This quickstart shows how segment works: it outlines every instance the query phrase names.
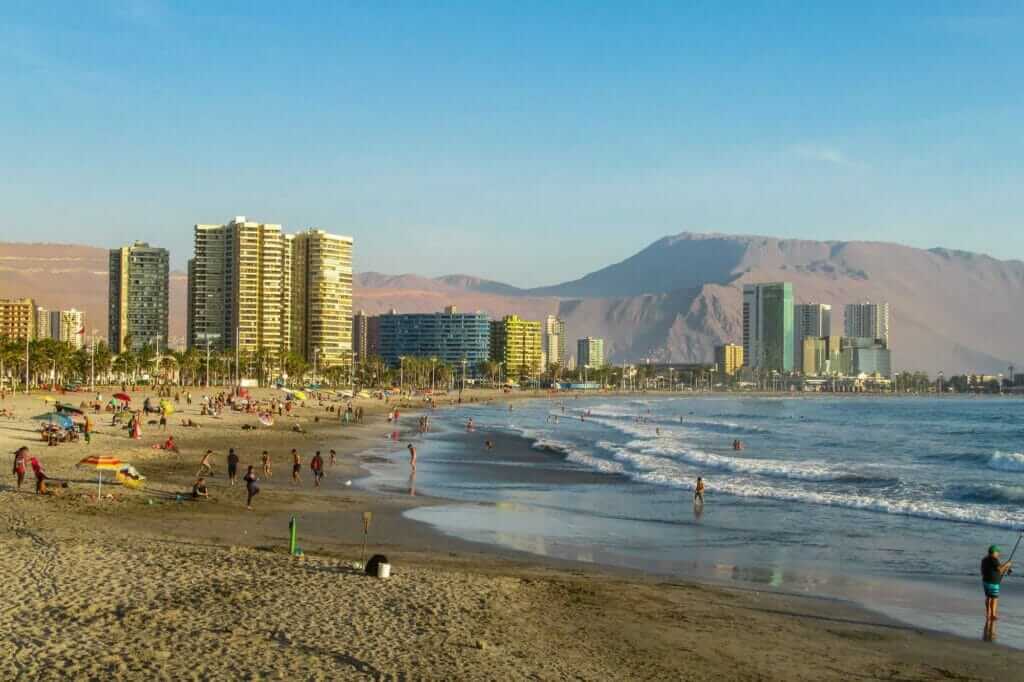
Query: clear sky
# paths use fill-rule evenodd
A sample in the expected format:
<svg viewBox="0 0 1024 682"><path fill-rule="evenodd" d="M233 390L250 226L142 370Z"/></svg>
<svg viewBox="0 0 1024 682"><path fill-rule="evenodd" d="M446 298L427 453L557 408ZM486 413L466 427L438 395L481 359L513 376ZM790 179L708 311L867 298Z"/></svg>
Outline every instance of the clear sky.
<svg viewBox="0 0 1024 682"><path fill-rule="evenodd" d="M82 242L110 247L138 238L169 247L179 268L191 252L191 224L245 216L297 230L311 225L356 237L357 269L431 274L466 272L526 285L555 283L622 259L659 237L683 231L714 231L821 239L875 239L979 251L1024 259L1024 6L1017 2L746 3L702 2L309 2L110 0L62 2L7 0L0 7L0 239Z"/></svg>

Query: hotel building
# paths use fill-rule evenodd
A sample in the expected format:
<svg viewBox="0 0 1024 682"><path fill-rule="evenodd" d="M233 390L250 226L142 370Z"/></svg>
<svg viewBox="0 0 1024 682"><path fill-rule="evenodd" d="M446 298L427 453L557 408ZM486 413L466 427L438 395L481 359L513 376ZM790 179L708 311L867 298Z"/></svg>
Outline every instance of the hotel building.
<svg viewBox="0 0 1024 682"><path fill-rule="evenodd" d="M488 316L482 313L458 313L454 307L448 307L444 312L421 314L387 314L378 316L380 354L388 364L397 367L402 357L434 358L461 371L464 360L468 376L476 376L481 363L490 357L491 326Z"/></svg>
<svg viewBox="0 0 1024 682"><path fill-rule="evenodd" d="M809 303L807 304L795 304L794 309L794 369L808 373L803 361L804 355L804 338L823 338L831 335L831 304Z"/></svg>
<svg viewBox="0 0 1024 682"><path fill-rule="evenodd" d="M564 367L565 361L565 321L553 315L548 315L544 322L544 331L543 348L545 356L544 367L556 363Z"/></svg>

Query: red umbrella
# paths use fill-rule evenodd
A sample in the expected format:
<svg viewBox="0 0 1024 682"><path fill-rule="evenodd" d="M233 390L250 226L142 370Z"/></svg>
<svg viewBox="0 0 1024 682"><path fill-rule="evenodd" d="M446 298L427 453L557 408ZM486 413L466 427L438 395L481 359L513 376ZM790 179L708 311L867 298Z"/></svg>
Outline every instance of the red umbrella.
<svg viewBox="0 0 1024 682"><path fill-rule="evenodd" d="M117 393L113 395L113 398L125 402L131 402L131 397L125 393L121 393Z"/></svg>

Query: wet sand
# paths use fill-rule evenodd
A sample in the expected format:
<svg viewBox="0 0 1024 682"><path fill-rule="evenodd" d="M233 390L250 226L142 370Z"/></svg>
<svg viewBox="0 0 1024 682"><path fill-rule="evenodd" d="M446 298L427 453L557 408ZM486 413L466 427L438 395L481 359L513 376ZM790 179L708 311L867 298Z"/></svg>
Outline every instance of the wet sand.
<svg viewBox="0 0 1024 682"><path fill-rule="evenodd" d="M9 397L0 406L15 408L17 420L0 419L0 447L5 454L26 443L52 476L72 480L60 498L13 491L9 476L0 492L0 570L7 579L0 601L0 624L10 653L0 659L0 678L9 679L677 679L1014 679L1024 654L1000 646L915 630L840 602L683 582L543 559L454 540L401 516L412 505L440 503L406 492L376 493L343 486L363 472L360 465L391 431L380 402L368 402L365 426L339 426L336 417L309 402L294 418L308 433L289 432L293 420L281 419L270 429L242 431L254 417L229 413L220 421L187 413L203 426L185 430L174 414L171 429L183 448L179 456L151 449L165 437L147 425L140 443L102 422L90 446L79 443L49 448L35 438L29 417L44 410L39 398ZM112 499L94 500L95 478L73 465L87 454L114 455L133 463L149 480L141 492L110 485ZM274 455L274 477L263 481L252 512L246 510L244 486L228 487L223 471L227 447L237 447L243 464L256 463L263 448ZM362 512L374 513L366 551L386 553L394 568L391 580L370 579L351 567L361 558ZM186 490L206 448L216 451L210 502L177 501L175 494ZM313 489L307 465L313 450L338 449L339 465L328 467L325 488ZM303 485L290 485L287 452L293 446L304 454ZM287 522L296 516L303 559L287 556ZM416 428L416 417L402 416L403 435Z"/></svg>

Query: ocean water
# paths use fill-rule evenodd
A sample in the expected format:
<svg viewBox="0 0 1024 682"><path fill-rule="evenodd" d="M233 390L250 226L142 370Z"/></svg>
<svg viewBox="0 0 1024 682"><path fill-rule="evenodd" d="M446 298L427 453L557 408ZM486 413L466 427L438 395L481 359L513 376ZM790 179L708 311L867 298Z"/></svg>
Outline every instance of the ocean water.
<svg viewBox="0 0 1024 682"><path fill-rule="evenodd" d="M430 434L402 433L417 442L420 463L415 479L408 479L407 454L395 450L389 464L377 467L368 484L407 488L468 503L414 509L409 516L466 539L549 556L725 582L853 600L914 625L973 637L982 635L983 604L977 568L988 544L999 543L1009 553L1024 522L1024 402L1013 399L809 397L761 398L703 396L683 398L587 398L478 405L433 413ZM1005 580L998 641L1024 647L1024 571ZM706 479L706 503L695 507L692 489L698 476ZM742 452L731 448L735 438L744 443ZM469 433L464 425L471 416L476 428Z"/></svg>

